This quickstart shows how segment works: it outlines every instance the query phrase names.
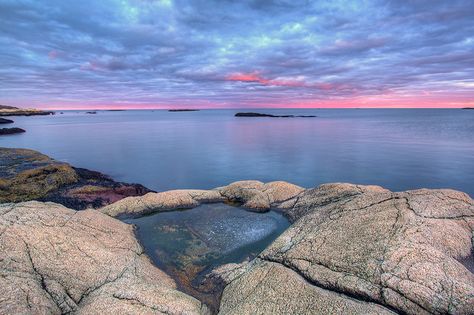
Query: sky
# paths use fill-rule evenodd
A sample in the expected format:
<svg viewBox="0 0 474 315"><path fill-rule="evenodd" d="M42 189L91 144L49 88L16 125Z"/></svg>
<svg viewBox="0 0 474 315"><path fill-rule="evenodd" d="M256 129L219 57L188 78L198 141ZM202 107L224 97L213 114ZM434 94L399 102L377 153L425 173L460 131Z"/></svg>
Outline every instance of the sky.
<svg viewBox="0 0 474 315"><path fill-rule="evenodd" d="M0 0L0 104L17 106L58 109L145 108L175 108L360 107L474 107L474 0L372 1L223 0L41 0Z"/></svg>

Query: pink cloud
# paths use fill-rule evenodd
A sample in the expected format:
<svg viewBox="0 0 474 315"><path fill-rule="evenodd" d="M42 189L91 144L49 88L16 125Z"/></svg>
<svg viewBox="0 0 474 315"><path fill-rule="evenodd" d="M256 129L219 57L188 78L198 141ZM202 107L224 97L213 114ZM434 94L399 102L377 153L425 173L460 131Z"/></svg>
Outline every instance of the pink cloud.
<svg viewBox="0 0 474 315"><path fill-rule="evenodd" d="M330 83L309 83L301 79L269 79L262 76L258 72L254 72L248 73L233 73L226 76L225 79L227 81L233 81L254 83L258 83L262 85L269 86L297 87L302 87L315 88L323 90L331 90L340 86Z"/></svg>

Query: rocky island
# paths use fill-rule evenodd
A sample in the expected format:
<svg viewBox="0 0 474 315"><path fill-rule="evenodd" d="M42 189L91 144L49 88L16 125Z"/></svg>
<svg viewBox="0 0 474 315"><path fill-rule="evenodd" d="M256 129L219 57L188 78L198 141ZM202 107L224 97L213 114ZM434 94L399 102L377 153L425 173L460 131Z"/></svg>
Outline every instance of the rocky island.
<svg viewBox="0 0 474 315"><path fill-rule="evenodd" d="M280 118L313 118L318 116L312 115L277 115L261 113L249 112L240 112L233 115L236 117L261 117Z"/></svg>
<svg viewBox="0 0 474 315"><path fill-rule="evenodd" d="M12 106L0 105L0 116L24 116L45 115L50 115L55 113L52 111L45 111L36 109L28 108L27 109L14 107Z"/></svg>
<svg viewBox="0 0 474 315"><path fill-rule="evenodd" d="M199 111L199 109L169 109L168 112L186 112Z"/></svg>
<svg viewBox="0 0 474 315"><path fill-rule="evenodd" d="M210 190L178 190L127 197L99 208L77 211L56 203L35 201L16 202L31 199L55 199L47 193L95 177L30 150L2 149L2 175L2 203L0 207L0 243L2 247L0 263L0 290L1 294L0 313L112 313L223 314L326 314L330 313L365 314L470 314L474 303L474 261L473 254L474 202L466 193L447 189L392 192L382 187L337 183L307 189L285 182L242 181ZM133 226L116 219L197 207L201 205L224 202L257 213L273 210L285 215L292 225L253 259L217 266L191 291L183 287L176 274L167 275L162 267L153 264L137 238ZM200 298L199 289L215 296L214 303ZM68 196L74 189L61 190L61 196Z"/></svg>

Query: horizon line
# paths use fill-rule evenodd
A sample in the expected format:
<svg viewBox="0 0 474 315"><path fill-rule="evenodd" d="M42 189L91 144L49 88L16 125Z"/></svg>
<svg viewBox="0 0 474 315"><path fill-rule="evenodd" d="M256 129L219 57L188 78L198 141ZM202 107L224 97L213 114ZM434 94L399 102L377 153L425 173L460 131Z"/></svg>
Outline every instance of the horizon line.
<svg viewBox="0 0 474 315"><path fill-rule="evenodd" d="M73 111L77 110L81 111L86 110L95 111L93 110L102 111L108 111L143 110L165 110L163 111L172 110L196 110L194 111L203 110L260 110L283 109L459 109L474 108L470 106L452 107L410 107L405 106L401 107L235 107L223 108L201 107L197 108L193 107L186 107L146 108L127 107L109 108L100 107L94 108L95 107L85 108L59 108L55 107L45 108L41 108L41 110L50 111ZM28 107L22 107L25 109Z"/></svg>

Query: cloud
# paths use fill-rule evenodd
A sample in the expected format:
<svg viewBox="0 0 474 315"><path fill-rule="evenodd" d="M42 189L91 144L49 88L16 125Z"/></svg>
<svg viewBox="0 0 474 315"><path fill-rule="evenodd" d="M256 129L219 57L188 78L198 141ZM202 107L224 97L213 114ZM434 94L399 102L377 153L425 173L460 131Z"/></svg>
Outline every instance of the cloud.
<svg viewBox="0 0 474 315"><path fill-rule="evenodd" d="M139 106L143 107L172 106L238 107L362 104L378 104L385 100L390 106L410 102L414 105L432 103L458 106L473 99L472 80L474 76L474 3L468 0L447 2L419 1L404 2L387 0L359 1L209 0L115 0L66 2L59 0L5 0L0 2L0 103L24 106L53 107Z"/></svg>

